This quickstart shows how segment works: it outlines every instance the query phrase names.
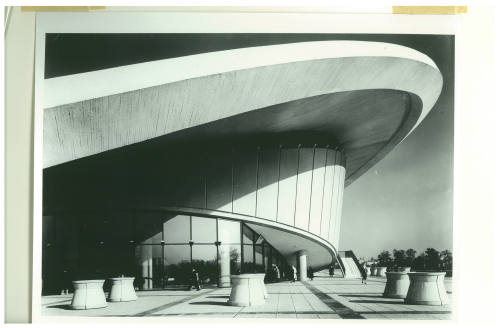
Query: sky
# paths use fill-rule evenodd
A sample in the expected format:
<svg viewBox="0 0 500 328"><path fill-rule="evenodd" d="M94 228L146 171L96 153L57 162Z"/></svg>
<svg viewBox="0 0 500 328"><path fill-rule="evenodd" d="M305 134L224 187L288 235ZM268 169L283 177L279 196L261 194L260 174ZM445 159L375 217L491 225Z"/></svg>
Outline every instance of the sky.
<svg viewBox="0 0 500 328"><path fill-rule="evenodd" d="M353 250L357 257L376 257L382 250L404 249L413 248L419 253L430 247L440 250L447 249L452 250L453 202L453 124L454 118L452 88L448 87L424 121L404 140L383 159L345 189L339 250Z"/></svg>

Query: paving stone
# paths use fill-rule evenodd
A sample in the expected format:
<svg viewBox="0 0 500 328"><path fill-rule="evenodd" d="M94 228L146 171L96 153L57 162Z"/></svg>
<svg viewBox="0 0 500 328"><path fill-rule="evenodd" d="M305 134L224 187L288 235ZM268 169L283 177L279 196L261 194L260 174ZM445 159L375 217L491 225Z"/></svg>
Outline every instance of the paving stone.
<svg viewBox="0 0 500 328"><path fill-rule="evenodd" d="M282 313L278 312L277 314L277 318L297 318L296 314L294 313Z"/></svg>
<svg viewBox="0 0 500 328"><path fill-rule="evenodd" d="M302 319L318 319L319 317L319 315L318 314L308 313L297 313L296 316L297 318Z"/></svg>
<svg viewBox="0 0 500 328"><path fill-rule="evenodd" d="M226 303L231 292L231 288L215 289L204 289L200 291L166 290L136 292L140 298L135 302L109 303L107 308L78 311L68 310L72 295L55 295L42 297L42 315L57 316L162 316L169 317L246 318L343 319L347 318L413 320L448 320L452 318L451 305L441 306L416 305L404 304L403 300L382 298L382 294L385 286L385 278L368 278L368 284L361 284L359 279L344 279L338 277L331 278L326 274L306 283L279 282L266 285L269 296L264 305L245 307L228 306ZM449 297L452 302L452 280L446 277L445 284Z"/></svg>
<svg viewBox="0 0 500 328"><path fill-rule="evenodd" d="M341 318L338 314L328 313L320 313L318 314L319 318L324 319L341 319Z"/></svg>

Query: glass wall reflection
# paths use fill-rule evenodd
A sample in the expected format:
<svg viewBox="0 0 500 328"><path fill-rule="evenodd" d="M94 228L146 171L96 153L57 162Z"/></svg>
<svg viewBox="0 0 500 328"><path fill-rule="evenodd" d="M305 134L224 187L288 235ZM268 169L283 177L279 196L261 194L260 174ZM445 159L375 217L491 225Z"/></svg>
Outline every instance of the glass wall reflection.
<svg viewBox="0 0 500 328"><path fill-rule="evenodd" d="M218 277L218 266L217 247L214 245L196 245L196 244L192 246L192 260L191 265L196 269L199 274L200 280L205 284L216 284Z"/></svg>
<svg viewBox="0 0 500 328"><path fill-rule="evenodd" d="M192 219L192 236L191 240L196 243L213 243L217 240L216 227L216 220L212 218L199 217L193 216Z"/></svg>
<svg viewBox="0 0 500 328"><path fill-rule="evenodd" d="M164 269L165 267L164 287L171 285L180 285L187 284L188 282L189 273L191 272L191 248L189 244L182 245L164 245Z"/></svg>
<svg viewBox="0 0 500 328"><path fill-rule="evenodd" d="M217 284L220 275L246 273L264 273L269 271L269 263L284 263L283 257L261 236L239 221L177 214L177 213L155 211L145 212L109 211L110 212L60 213L43 216L42 263L43 294L59 294L61 289L72 288L71 281L81 279L106 279L123 275L135 277L134 286L141 290L166 288L187 285L189 274L193 267L197 270L202 284Z"/></svg>
<svg viewBox="0 0 500 328"><path fill-rule="evenodd" d="M190 217L185 215L177 215L165 221L164 220L163 225L164 241L167 243L187 243L190 239Z"/></svg>

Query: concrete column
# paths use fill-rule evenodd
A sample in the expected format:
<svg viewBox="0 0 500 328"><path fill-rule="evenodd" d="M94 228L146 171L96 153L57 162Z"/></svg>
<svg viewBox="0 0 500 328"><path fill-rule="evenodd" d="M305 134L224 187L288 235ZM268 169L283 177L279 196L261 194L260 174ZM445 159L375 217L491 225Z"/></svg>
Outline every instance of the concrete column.
<svg viewBox="0 0 500 328"><path fill-rule="evenodd" d="M218 287L228 287L231 285L230 276L230 246L228 245L222 245L220 246L219 247L219 272Z"/></svg>
<svg viewBox="0 0 500 328"><path fill-rule="evenodd" d="M299 268L298 269L298 276L299 274L298 280L301 281L307 281L307 255L305 251L306 250L302 250L297 253L298 263Z"/></svg>
<svg viewBox="0 0 500 328"><path fill-rule="evenodd" d="M153 287L153 260L154 259L150 258L148 260L148 280L147 278L148 285L148 289L152 289Z"/></svg>
<svg viewBox="0 0 500 328"><path fill-rule="evenodd" d="M141 288L143 289L147 289L147 280L148 270L147 259L146 259L141 262L142 271L142 277L143 279Z"/></svg>
<svg viewBox="0 0 500 328"><path fill-rule="evenodd" d="M152 274L153 268L152 255L152 251L151 247L144 246L140 246L141 259L142 277L143 278L142 289L151 289L152 287Z"/></svg>

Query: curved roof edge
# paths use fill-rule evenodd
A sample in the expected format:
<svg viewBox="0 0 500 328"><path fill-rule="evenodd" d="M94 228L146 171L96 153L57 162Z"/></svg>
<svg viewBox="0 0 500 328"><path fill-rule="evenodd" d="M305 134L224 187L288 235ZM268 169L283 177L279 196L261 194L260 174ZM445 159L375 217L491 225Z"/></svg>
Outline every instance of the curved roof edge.
<svg viewBox="0 0 500 328"><path fill-rule="evenodd" d="M390 43L361 41L315 41L244 48L206 53L143 63L130 65L96 71L46 79L44 89L44 109L62 105L126 92L180 81L199 77L239 70L294 62L333 58L360 57L392 57L403 58L420 62L430 66L438 70L437 66L427 55L410 48ZM72 92L68 92L68 85L72 86Z"/></svg>
<svg viewBox="0 0 500 328"><path fill-rule="evenodd" d="M280 230L295 234L323 245L328 249L331 254L337 254L337 250L330 242L325 239L310 232L291 225L286 224L257 217L241 214L215 210L211 209L206 209L187 207L167 206L156 208L161 210L186 214L198 214L210 217L218 217L238 220L246 222L268 226Z"/></svg>
<svg viewBox="0 0 500 328"><path fill-rule="evenodd" d="M395 143L400 142L422 121L434 105L441 92L443 80L441 74L429 57L413 49L388 43L355 41L321 41L238 49L190 56L73 75L46 80L45 91L48 104L67 103L61 106L46 108L44 114L44 168L139 142L235 115L274 105L318 95L347 91L374 89L394 89L414 94L421 99L422 109L416 121ZM68 84L76 94L68 94ZM147 85L163 83L148 89ZM193 76L214 73L195 78ZM103 96L115 92L121 93Z"/></svg>

